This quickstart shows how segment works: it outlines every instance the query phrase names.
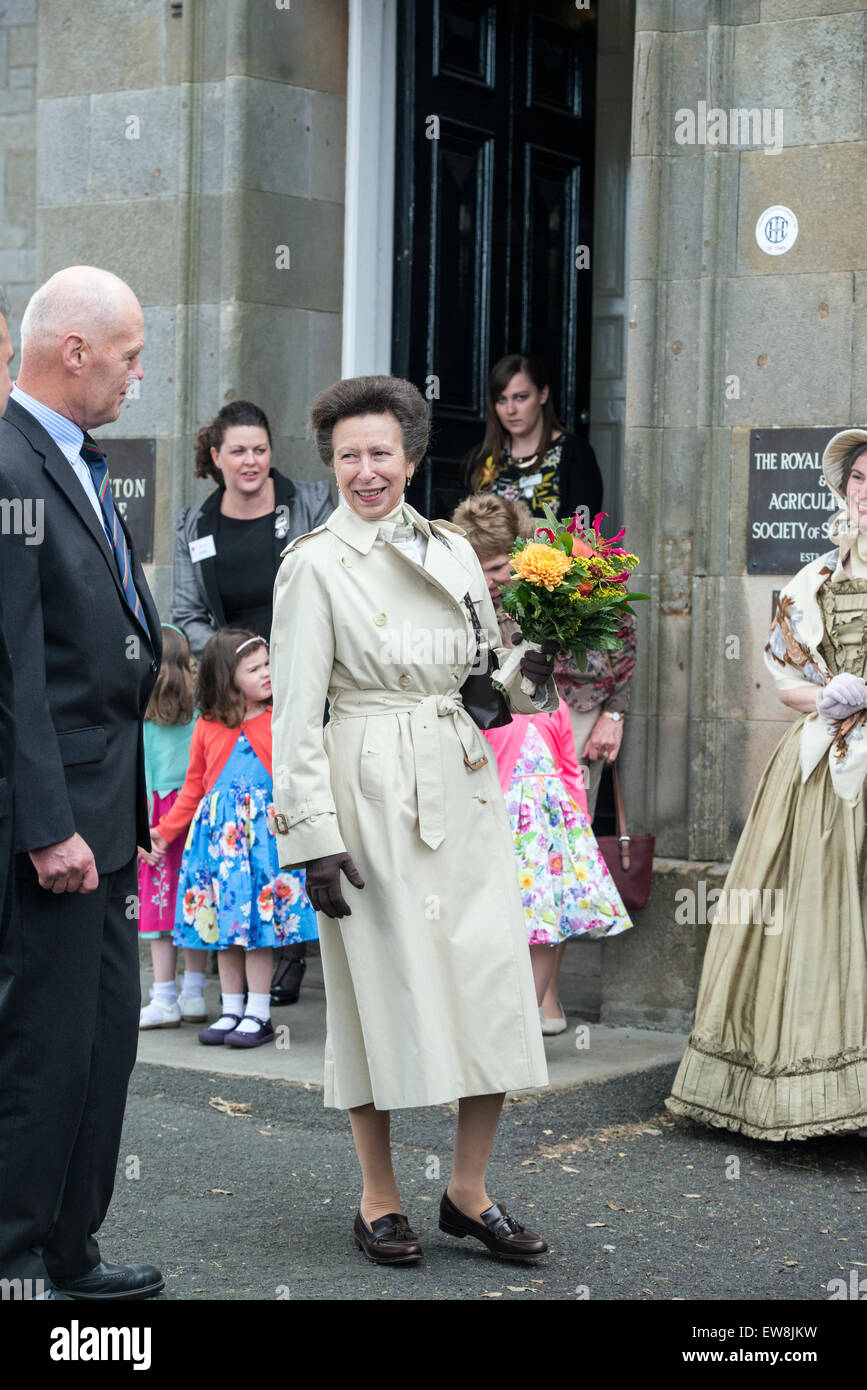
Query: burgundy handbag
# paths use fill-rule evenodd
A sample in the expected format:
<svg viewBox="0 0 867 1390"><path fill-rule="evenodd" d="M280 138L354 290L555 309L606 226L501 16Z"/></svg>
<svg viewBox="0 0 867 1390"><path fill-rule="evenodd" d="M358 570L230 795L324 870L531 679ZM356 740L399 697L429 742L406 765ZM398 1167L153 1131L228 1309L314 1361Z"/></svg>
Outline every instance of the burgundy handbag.
<svg viewBox="0 0 867 1390"><path fill-rule="evenodd" d="M644 908L650 895L655 840L653 835L647 834L630 836L627 831L619 779L616 763L611 764L614 795L617 835L598 837L597 842L623 901L628 911Z"/></svg>

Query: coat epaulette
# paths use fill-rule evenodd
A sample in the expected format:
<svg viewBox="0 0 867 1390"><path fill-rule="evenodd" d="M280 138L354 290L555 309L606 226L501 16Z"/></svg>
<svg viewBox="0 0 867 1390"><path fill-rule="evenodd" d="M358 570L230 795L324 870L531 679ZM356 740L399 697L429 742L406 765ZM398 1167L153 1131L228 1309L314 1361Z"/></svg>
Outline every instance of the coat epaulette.
<svg viewBox="0 0 867 1390"><path fill-rule="evenodd" d="M313 529L295 538L281 551L281 559L290 553L302 543L314 536L327 529L326 523L323 523Z"/></svg>

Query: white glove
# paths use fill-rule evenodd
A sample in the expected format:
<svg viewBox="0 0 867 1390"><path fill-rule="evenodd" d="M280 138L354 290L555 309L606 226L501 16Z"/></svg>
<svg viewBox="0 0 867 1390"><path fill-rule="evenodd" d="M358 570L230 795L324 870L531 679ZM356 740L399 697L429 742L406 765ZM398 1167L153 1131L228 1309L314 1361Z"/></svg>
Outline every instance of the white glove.
<svg viewBox="0 0 867 1390"><path fill-rule="evenodd" d="M845 672L834 677L822 689L817 698L817 711L823 717L830 720L839 721L849 717L858 710L867 708L867 683L861 678Z"/></svg>

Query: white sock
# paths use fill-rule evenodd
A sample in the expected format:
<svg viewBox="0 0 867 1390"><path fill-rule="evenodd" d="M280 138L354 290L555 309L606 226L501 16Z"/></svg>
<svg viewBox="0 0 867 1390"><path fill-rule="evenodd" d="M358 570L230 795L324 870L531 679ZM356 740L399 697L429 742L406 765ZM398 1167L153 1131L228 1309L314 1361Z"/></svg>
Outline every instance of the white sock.
<svg viewBox="0 0 867 1390"><path fill-rule="evenodd" d="M237 1026L231 1015L240 1016L244 1013L244 1000L242 994L236 995L223 994L221 1007L223 1011L220 1017L211 1027L224 1031L229 1031Z"/></svg>
<svg viewBox="0 0 867 1390"><path fill-rule="evenodd" d="M257 1031L255 1021L258 1020L266 1022L270 1020L270 994L257 994L249 993L247 1001L245 1016L237 1031L251 1033Z"/></svg>
<svg viewBox="0 0 867 1390"><path fill-rule="evenodd" d="M204 994L205 982L205 974L186 970L184 974L183 982L181 991L182 995L188 998L196 998Z"/></svg>
<svg viewBox="0 0 867 1390"><path fill-rule="evenodd" d="M176 1001L177 997L177 983L173 980L166 982L155 982L153 986L153 991L152 996L155 1001L165 1005L170 1005Z"/></svg>

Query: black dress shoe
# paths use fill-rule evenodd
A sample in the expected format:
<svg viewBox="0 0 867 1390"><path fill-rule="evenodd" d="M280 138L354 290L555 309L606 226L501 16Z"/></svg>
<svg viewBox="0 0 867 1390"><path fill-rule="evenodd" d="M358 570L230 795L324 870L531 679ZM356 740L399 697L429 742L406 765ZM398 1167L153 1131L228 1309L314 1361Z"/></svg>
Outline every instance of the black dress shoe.
<svg viewBox="0 0 867 1390"><path fill-rule="evenodd" d="M446 1191L441 1199L439 1228L446 1233L462 1238L469 1235L481 1240L495 1257L503 1259L531 1260L548 1251L547 1244L541 1237L527 1230L506 1212L504 1208L496 1204L481 1213L481 1222L470 1219L453 1204Z"/></svg>
<svg viewBox="0 0 867 1390"><path fill-rule="evenodd" d="M61 1292L54 1287L50 1287L41 1294L36 1297L40 1300L60 1301L58 1300L72 1301L70 1295Z"/></svg>
<svg viewBox="0 0 867 1390"><path fill-rule="evenodd" d="M278 959L272 980L270 994L271 1004L278 1006L289 1005L297 1002L303 977L306 969L306 958L296 957L288 960Z"/></svg>
<svg viewBox="0 0 867 1390"><path fill-rule="evenodd" d="M398 1213L392 1213L373 1221L372 1226L368 1228L359 1211L355 1217L354 1234L356 1245L374 1262L380 1264L403 1264L416 1262L422 1255L422 1249L405 1216Z"/></svg>
<svg viewBox="0 0 867 1390"><path fill-rule="evenodd" d="M165 1281L159 1270L149 1265L131 1265L119 1266L102 1262L88 1272L69 1280L55 1280L55 1289L70 1299L92 1300L146 1299L159 1294L164 1287Z"/></svg>

